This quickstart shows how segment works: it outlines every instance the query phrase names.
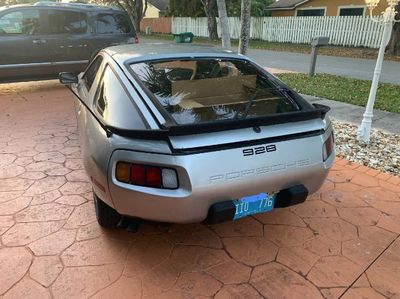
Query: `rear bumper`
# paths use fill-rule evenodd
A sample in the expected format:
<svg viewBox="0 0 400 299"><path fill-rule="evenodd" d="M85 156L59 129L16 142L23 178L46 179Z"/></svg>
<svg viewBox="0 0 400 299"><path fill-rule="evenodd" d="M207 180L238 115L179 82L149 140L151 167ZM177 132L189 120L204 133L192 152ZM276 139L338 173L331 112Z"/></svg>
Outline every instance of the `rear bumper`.
<svg viewBox="0 0 400 299"><path fill-rule="evenodd" d="M156 194L150 194L145 191L133 190L127 189L114 185L110 187L114 207L120 214L124 215L148 220L173 223L196 223L204 221L207 217L211 206L219 202L230 201L243 197L264 192L269 193L288 189L299 184L299 182L308 189L310 194L318 190L323 183L328 172L320 167L315 166L307 170L303 178L303 174L293 175L291 179L284 181L284 177L277 175L270 179L264 179L263 182L256 182L247 186L236 186L232 184L218 188L209 188L198 189L194 192L180 192L177 190L161 190L168 192ZM269 185L274 186L283 186L278 189L268 187Z"/></svg>
<svg viewBox="0 0 400 299"><path fill-rule="evenodd" d="M111 157L108 174L108 188L113 206L120 214L155 221L178 223L188 223L201 222L207 218L211 206L216 203L233 200L254 194L276 192L298 185L303 185L311 195L320 188L324 181L334 160L335 152L323 163L322 158L322 146L325 136L321 135L310 138L276 144L279 151L264 156L245 158L241 157L242 149L234 149L218 152L179 156L136 152L123 150L116 150ZM114 174L117 161L129 161L146 164L172 167L176 169L179 177L179 188L175 190L156 189L131 185L117 181ZM295 154L285 155L286 151L297 149Z"/></svg>

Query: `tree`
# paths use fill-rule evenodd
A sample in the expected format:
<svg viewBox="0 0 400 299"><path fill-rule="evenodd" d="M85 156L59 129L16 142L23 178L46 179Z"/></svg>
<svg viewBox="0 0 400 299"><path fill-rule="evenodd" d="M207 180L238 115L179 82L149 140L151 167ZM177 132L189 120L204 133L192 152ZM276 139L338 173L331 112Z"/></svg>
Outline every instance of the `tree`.
<svg viewBox="0 0 400 299"><path fill-rule="evenodd" d="M251 10L251 4L250 0L242 0L241 9L241 24L240 31L239 48L238 52L245 55L247 53L250 36L251 14L250 16Z"/></svg>
<svg viewBox="0 0 400 299"><path fill-rule="evenodd" d="M169 16L178 17L201 17L205 16L203 6L201 2L197 0L170 0L169 2L167 15Z"/></svg>
<svg viewBox="0 0 400 299"><path fill-rule="evenodd" d="M170 0L169 3L168 15L175 17L200 17L207 16L208 20L208 28L210 39L217 39L217 23L215 17L217 14L218 7L216 4L216 0ZM249 0L251 3L251 15L257 17L267 16L268 12L264 9L269 5L276 0ZM241 0L225 0L226 4L227 15L230 17L235 17L240 16L241 8Z"/></svg>
<svg viewBox="0 0 400 299"><path fill-rule="evenodd" d="M203 7L203 3L198 0L169 0L168 16L179 17L202 17L206 16ZM269 5L275 1L273 0L251 0L251 16L256 17L260 17L267 16L269 13L264 9ZM239 17L241 10L241 0L225 0L226 4L227 15L230 17ZM217 14L217 7L215 7L216 12Z"/></svg>
<svg viewBox="0 0 400 299"><path fill-rule="evenodd" d="M274 2L276 1L274 0L251 0L251 16L254 17L261 17L269 15L265 8ZM226 0L227 4L228 15L232 17L239 17L241 13L241 0Z"/></svg>
<svg viewBox="0 0 400 299"><path fill-rule="evenodd" d="M217 0L218 13L220 22L221 31L222 43L222 47L227 49L231 49L230 31L227 13L225 0Z"/></svg>
<svg viewBox="0 0 400 299"><path fill-rule="evenodd" d="M386 50L387 53L393 55L400 55L400 23L396 23L394 26L391 39ZM400 5L399 3L396 7L397 15L397 19L400 19Z"/></svg>
<svg viewBox="0 0 400 299"><path fill-rule="evenodd" d="M147 10L147 6L148 6L147 0L93 0L92 2L104 4L114 5L118 6L127 12L131 19L134 25L137 32L141 31L140 30L140 23L143 18L144 17Z"/></svg>
<svg viewBox="0 0 400 299"><path fill-rule="evenodd" d="M207 20L207 24L209 35L209 39L212 40L217 40L218 38L217 26L216 15L215 8L216 10L216 0L200 0L203 5L205 14L206 14Z"/></svg>

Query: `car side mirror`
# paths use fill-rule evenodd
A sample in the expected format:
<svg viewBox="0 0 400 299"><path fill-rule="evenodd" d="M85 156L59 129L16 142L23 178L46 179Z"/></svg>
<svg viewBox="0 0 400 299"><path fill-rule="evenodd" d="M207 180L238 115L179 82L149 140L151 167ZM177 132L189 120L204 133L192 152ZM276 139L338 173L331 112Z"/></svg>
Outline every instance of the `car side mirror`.
<svg viewBox="0 0 400 299"><path fill-rule="evenodd" d="M61 84L69 85L74 83L78 83L78 76L72 73L66 72L60 72L58 76Z"/></svg>

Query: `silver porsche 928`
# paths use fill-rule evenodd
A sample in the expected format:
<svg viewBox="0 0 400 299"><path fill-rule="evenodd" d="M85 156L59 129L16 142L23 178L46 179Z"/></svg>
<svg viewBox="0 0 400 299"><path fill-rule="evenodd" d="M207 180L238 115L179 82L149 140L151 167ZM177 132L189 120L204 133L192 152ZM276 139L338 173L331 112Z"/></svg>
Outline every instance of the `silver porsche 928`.
<svg viewBox="0 0 400 299"><path fill-rule="evenodd" d="M164 222L183 223L200 222L217 223L302 203L308 195L318 190L324 182L335 156L332 126L326 115L328 107L308 104L302 97L248 58L226 50L203 46L168 44L142 44L111 47L101 51L84 72L78 76L68 73L60 73L60 82L69 85L76 97L76 109L85 167L93 186L98 222L105 227L113 227L125 216Z"/></svg>

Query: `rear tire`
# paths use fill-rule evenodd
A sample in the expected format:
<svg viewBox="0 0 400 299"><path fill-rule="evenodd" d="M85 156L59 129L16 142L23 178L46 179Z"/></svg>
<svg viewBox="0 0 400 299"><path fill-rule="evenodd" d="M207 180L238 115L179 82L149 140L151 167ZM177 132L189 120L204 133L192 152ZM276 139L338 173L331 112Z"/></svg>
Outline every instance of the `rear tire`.
<svg viewBox="0 0 400 299"><path fill-rule="evenodd" d="M98 221L99 225L105 228L113 228L117 226L121 218L121 215L114 209L109 206L105 203L94 193L94 202L97 221Z"/></svg>

